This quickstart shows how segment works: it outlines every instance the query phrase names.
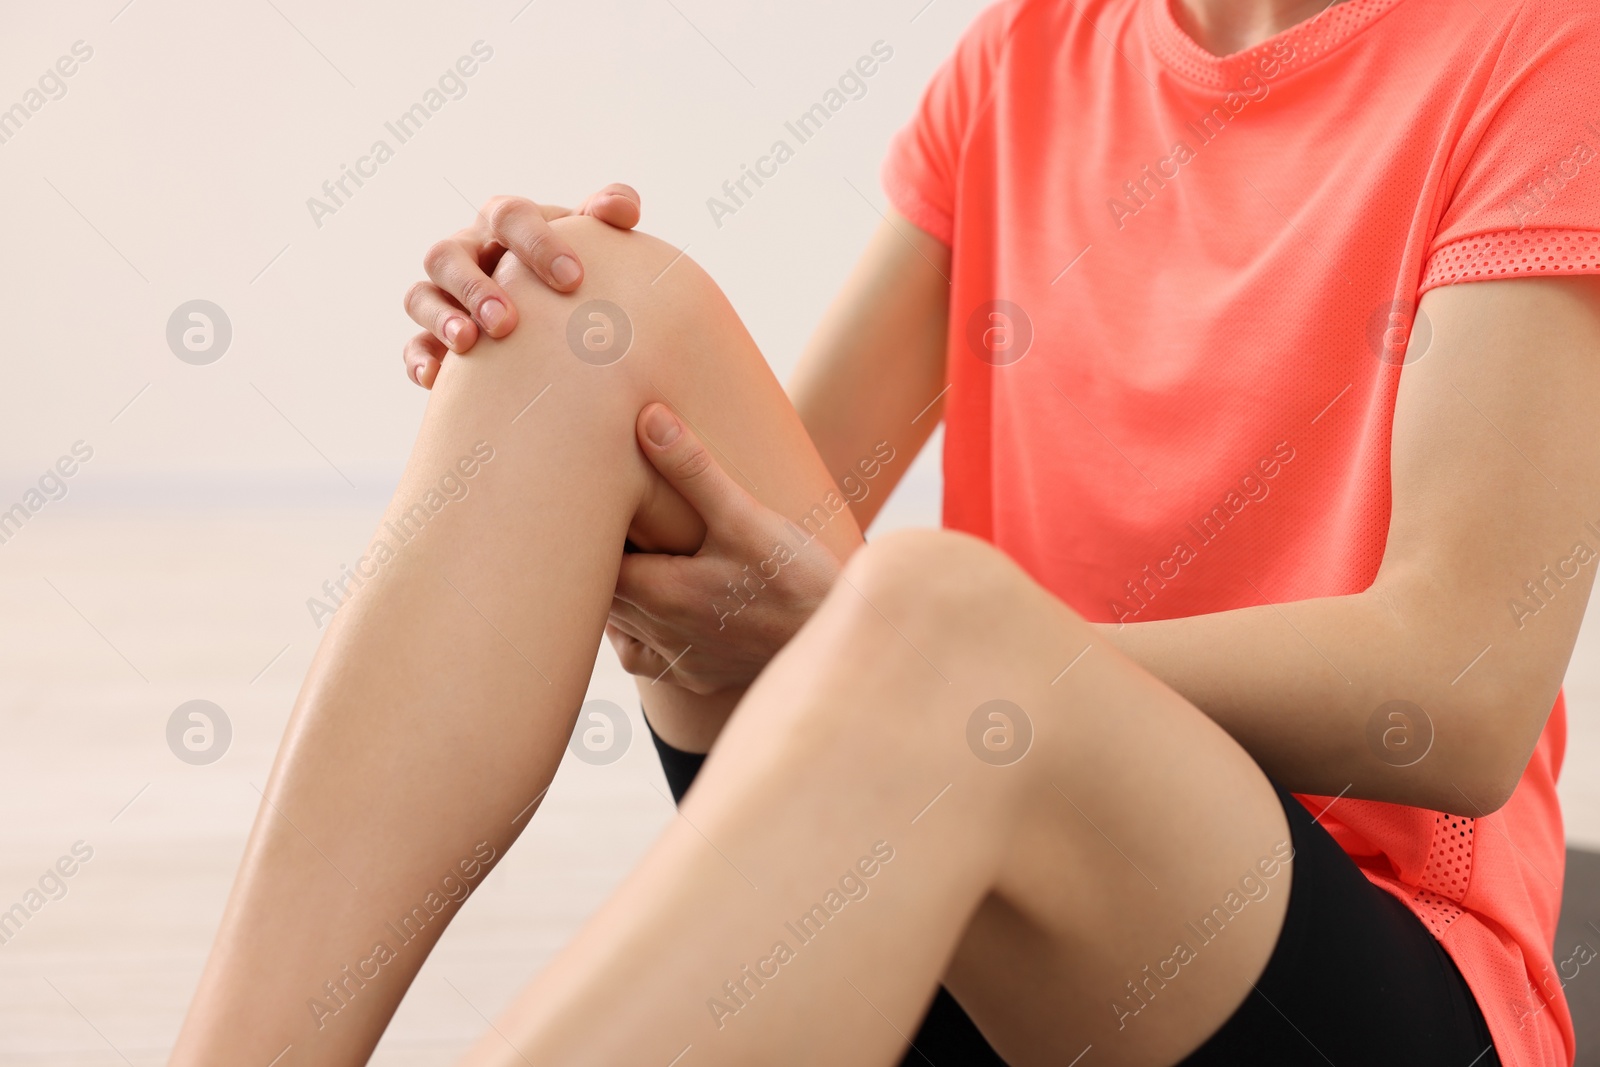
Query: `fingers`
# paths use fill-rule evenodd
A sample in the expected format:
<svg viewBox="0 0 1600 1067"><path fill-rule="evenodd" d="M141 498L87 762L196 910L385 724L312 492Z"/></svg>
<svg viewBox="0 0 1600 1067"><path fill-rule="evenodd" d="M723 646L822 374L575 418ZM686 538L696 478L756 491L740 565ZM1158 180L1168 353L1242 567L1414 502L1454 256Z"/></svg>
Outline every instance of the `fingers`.
<svg viewBox="0 0 1600 1067"><path fill-rule="evenodd" d="M553 289L564 293L576 289L583 279L583 267L572 249L554 233L548 222L573 214L565 207L539 204L520 197L494 197L484 206L477 224L431 246L423 260L430 281L417 283L405 294L404 305L409 316L429 333L410 340L403 351L409 377L430 389L446 350L464 354L475 345L481 333L498 339L515 329L518 317L514 304L491 275L505 250L511 251ZM580 210L621 229L633 228L640 218L639 194L627 185L614 182L589 198Z"/></svg>
<svg viewBox="0 0 1600 1067"><path fill-rule="evenodd" d="M640 552L623 554L614 591L613 617L630 626L639 637L647 636L643 628L648 620L659 618L672 604L681 584L680 578L683 567L691 565L692 557Z"/></svg>
<svg viewBox="0 0 1600 1067"><path fill-rule="evenodd" d="M700 515L710 532L736 536L752 529L765 507L727 474L694 432L666 404L652 403L642 410L637 422L637 432L642 450L653 465Z"/></svg>
<svg viewBox="0 0 1600 1067"><path fill-rule="evenodd" d="M471 312L478 325L491 337L504 337L516 324L516 311L512 301L486 271L485 262L494 251L486 235L470 229L438 242L429 248L422 261L429 277L443 294ZM487 270L493 270L493 262L489 262Z"/></svg>
<svg viewBox="0 0 1600 1067"><path fill-rule="evenodd" d="M479 329L493 338L503 337L516 326L516 308L492 275L503 251L510 250L555 291L570 292L580 285L584 271L575 251L550 228L549 221L573 214L565 207L538 204L523 197L498 196L485 203L476 224L432 245L424 256L424 266L433 285L418 283L406 296L405 305L412 318L455 352L466 352L476 343ZM616 182L588 198L581 211L620 228L631 228L639 222L639 194L629 186Z"/></svg>
<svg viewBox="0 0 1600 1067"><path fill-rule="evenodd" d="M639 194L630 186L620 183L612 183L590 197L578 208L578 214L587 214L620 229L632 229L638 224L641 214L641 200Z"/></svg>
<svg viewBox="0 0 1600 1067"><path fill-rule="evenodd" d="M408 377L425 388L431 389L436 377L446 350L443 344L431 334L423 333L412 338L404 348L403 355Z"/></svg>
<svg viewBox="0 0 1600 1067"><path fill-rule="evenodd" d="M406 293L403 303L409 317L453 351L464 352L470 349L477 340L479 330L464 308L446 293L430 282L417 282Z"/></svg>
<svg viewBox="0 0 1600 1067"><path fill-rule="evenodd" d="M496 241L514 254L552 288L562 293L576 289L582 278L582 267L574 251L548 226L548 219L568 215L566 208L545 208L523 197L497 197L490 200L482 212Z"/></svg>
<svg viewBox="0 0 1600 1067"><path fill-rule="evenodd" d="M661 626L641 609L614 596L608 615L607 625L614 628L623 634L650 647L655 647L661 644Z"/></svg>
<svg viewBox="0 0 1600 1067"><path fill-rule="evenodd" d="M668 669L669 661L640 640L612 624L607 624L606 633L623 668L629 675L654 678L660 677Z"/></svg>

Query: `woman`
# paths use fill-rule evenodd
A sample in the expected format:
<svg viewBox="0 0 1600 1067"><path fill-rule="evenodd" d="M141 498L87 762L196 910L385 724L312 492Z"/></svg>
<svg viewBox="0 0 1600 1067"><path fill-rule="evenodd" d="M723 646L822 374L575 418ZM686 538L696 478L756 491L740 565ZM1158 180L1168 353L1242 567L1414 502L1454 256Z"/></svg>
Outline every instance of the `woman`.
<svg viewBox="0 0 1600 1067"><path fill-rule="evenodd" d="M677 820L643 863L470 1054L467 1064L976 1063L1567 1064L1574 1040L1551 954L1564 852L1554 786L1565 736L1560 687L1600 551L1600 282L1600 179L1593 171L1600 21L1576 0L1173 0L1005 0L978 18L891 149L883 175L893 206L783 394L715 285L674 249L632 232L638 198L614 185L574 216L507 198L431 253L406 305L427 332L407 348L410 373L434 394L375 556L329 629L300 698L174 1063L361 1063L459 900L514 839L556 770L604 628L638 686L676 791L717 743ZM947 425L945 532L905 532L863 547L860 532L940 417ZM465 498L428 503L442 476L473 479Z"/></svg>

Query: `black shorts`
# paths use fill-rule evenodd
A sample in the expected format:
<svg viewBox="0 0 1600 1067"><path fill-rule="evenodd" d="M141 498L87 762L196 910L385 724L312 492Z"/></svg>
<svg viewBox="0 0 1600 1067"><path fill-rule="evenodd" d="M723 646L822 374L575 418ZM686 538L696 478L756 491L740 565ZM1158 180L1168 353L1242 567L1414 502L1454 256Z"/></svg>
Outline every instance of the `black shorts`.
<svg viewBox="0 0 1600 1067"><path fill-rule="evenodd" d="M1484 1018L1458 969L1434 936L1399 900L1371 883L1298 800L1274 782L1290 826L1295 856L1287 914L1273 953L1245 1003L1179 1067L1306 1067L1403 1065L1407 1067L1500 1067ZM901 1067L1006 1067L954 998L941 986ZM706 757L681 752L651 732L674 798L681 801Z"/></svg>

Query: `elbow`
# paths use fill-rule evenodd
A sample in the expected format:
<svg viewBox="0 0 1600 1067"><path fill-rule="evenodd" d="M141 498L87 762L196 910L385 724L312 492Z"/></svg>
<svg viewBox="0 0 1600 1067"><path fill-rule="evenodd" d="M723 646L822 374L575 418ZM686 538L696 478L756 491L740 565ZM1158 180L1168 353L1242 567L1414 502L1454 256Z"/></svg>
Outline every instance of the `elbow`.
<svg viewBox="0 0 1600 1067"><path fill-rule="evenodd" d="M1433 588L1427 571L1414 567L1396 567L1385 583L1376 583L1365 593L1374 630L1389 646L1405 653L1390 660L1398 669L1386 682L1399 690L1407 687L1431 729L1430 748L1415 764L1420 774L1408 782L1410 803L1453 814L1482 818L1506 806L1520 785L1552 710L1566 672L1571 644L1552 628L1539 640L1525 639L1512 650L1496 628L1507 625L1500 617L1453 609ZM1483 633L1497 638L1461 669L1469 648L1478 644ZM1422 676L1432 680L1417 686Z"/></svg>
<svg viewBox="0 0 1600 1067"><path fill-rule="evenodd" d="M1435 762L1430 774L1413 780L1408 788L1391 789L1380 799L1457 816L1481 818L1492 814L1508 804L1520 781L1528 760L1511 758L1504 752L1465 752L1457 750L1448 761L1441 759Z"/></svg>
<svg viewBox="0 0 1600 1067"><path fill-rule="evenodd" d="M1447 721L1455 725L1456 743L1441 745L1455 757L1450 761L1450 781L1444 784L1445 804L1440 810L1481 818L1503 808L1519 787L1554 703L1553 689L1547 700L1542 686L1523 686L1520 693L1456 708Z"/></svg>
<svg viewBox="0 0 1600 1067"><path fill-rule="evenodd" d="M1520 780L1526 761L1519 767L1514 768L1509 761L1501 761L1500 765L1467 777L1466 784L1458 784L1449 800L1453 801L1440 809L1450 813L1478 818L1487 816L1501 809L1511 798Z"/></svg>

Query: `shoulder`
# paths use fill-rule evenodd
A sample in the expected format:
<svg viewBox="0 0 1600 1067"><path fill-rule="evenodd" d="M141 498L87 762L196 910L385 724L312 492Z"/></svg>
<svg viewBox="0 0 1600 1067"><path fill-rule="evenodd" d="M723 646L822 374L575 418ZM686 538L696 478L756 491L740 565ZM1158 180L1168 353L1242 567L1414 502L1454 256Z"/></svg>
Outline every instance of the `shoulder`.
<svg viewBox="0 0 1600 1067"><path fill-rule="evenodd" d="M979 11L962 35L957 51L979 51L997 57L1015 37L1020 36L1030 44L1047 46L1063 39L1076 26L1091 27L1116 9L1134 9L1142 0L1000 0L996 0Z"/></svg>
<svg viewBox="0 0 1600 1067"><path fill-rule="evenodd" d="M1019 69L1010 72L1024 76L1038 67L1054 65L1062 56L1082 50L1081 45L1104 46L1135 24L1141 5L1149 0L997 0L979 11L961 36L950 62L973 80L990 81L1002 67Z"/></svg>

